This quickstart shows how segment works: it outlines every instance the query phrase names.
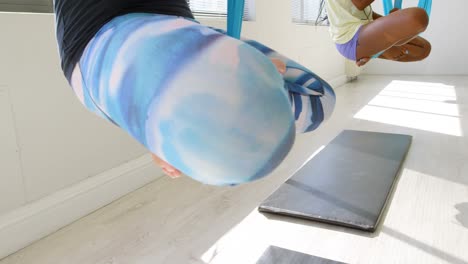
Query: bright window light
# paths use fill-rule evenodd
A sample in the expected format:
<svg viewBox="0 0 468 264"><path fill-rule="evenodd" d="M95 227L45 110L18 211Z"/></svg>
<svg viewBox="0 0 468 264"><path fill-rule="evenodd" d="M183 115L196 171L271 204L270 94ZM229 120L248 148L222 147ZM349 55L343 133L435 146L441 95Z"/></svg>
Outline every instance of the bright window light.
<svg viewBox="0 0 468 264"><path fill-rule="evenodd" d="M188 0L189 5L191 9L195 16L219 16L223 17L227 15L227 8L228 0ZM255 9L254 4L255 4L254 0L245 0L244 16L244 20L250 21L255 20Z"/></svg>
<svg viewBox="0 0 468 264"><path fill-rule="evenodd" d="M326 25L328 24L326 11L324 2L320 0L292 0L292 21L296 23L315 24L322 23Z"/></svg>

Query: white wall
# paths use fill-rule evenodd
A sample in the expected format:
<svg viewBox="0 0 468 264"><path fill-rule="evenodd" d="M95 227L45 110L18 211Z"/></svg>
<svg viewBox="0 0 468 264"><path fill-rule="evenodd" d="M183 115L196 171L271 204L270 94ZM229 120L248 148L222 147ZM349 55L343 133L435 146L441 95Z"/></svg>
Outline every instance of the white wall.
<svg viewBox="0 0 468 264"><path fill-rule="evenodd" d="M1 197L0 202L0 214L20 206L25 202L24 184L21 172L17 143L16 132L13 123L12 111L10 103L10 97L8 92L4 86L0 86L0 156L1 160L0 165L0 193Z"/></svg>
<svg viewBox="0 0 468 264"><path fill-rule="evenodd" d="M146 151L120 130L89 113L79 104L61 73L54 35L54 20L52 15L24 14L0 14L0 85L0 131L1 136L0 162L0 214L25 203L37 200L61 189L143 155Z"/></svg>
<svg viewBox="0 0 468 264"><path fill-rule="evenodd" d="M465 13L468 8L468 1L464 0L459 0L437 1L433 1L432 12L428 29L422 36L428 39L432 45L432 54L425 60L421 62L407 63L398 63L379 60L374 60L365 67L364 73L369 74L399 74L444 75L468 75L468 69L467 65L468 59L468 39L466 17ZM404 7L417 6L417 0L404 0ZM382 7L381 1L376 1L373 5L375 11L381 13Z"/></svg>
<svg viewBox="0 0 468 264"><path fill-rule="evenodd" d="M60 70L54 35L54 19L52 15L24 14L8 14L0 13L0 242L0 259L43 237L138 188L162 175L161 171L151 164L150 158L143 156L147 152L124 132L98 118L83 108L73 94Z"/></svg>
<svg viewBox="0 0 468 264"><path fill-rule="evenodd" d="M268 45L287 56L299 62L327 80L331 80L344 75L344 60L336 50L328 32L328 27L318 27L307 25L298 25L291 22L291 15L292 11L291 0L256 0L256 18L255 22L246 22L244 29L245 37L254 38Z"/></svg>
<svg viewBox="0 0 468 264"><path fill-rule="evenodd" d="M253 21L244 22L242 36L248 38L255 39L267 45L281 53L299 62L327 80L331 80L344 75L345 62L341 55L337 52L328 32L328 27L317 27L309 25L299 25L291 22L291 6L292 0L255 0L256 19ZM207 24L214 27L225 28L225 23L211 19L206 19L200 18L199 21L203 24Z"/></svg>

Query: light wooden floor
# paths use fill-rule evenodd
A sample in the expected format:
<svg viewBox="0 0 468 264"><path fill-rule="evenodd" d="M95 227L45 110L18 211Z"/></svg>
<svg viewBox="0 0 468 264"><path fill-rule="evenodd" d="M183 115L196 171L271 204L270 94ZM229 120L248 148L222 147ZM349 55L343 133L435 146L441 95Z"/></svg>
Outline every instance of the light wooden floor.
<svg viewBox="0 0 468 264"><path fill-rule="evenodd" d="M102 209L19 252L3 260L0 264L54 264L121 263L126 264L155 263L186 264L229 263L244 264L255 263L267 246L272 245L347 263L468 263L468 136L468 81L468 77L414 77L363 76L359 80L338 89L338 107L332 120L316 133L300 136L292 153L279 169L268 179L235 188L219 188L203 186L186 178L178 180L161 179ZM372 234L307 221L261 215L255 207L283 182L318 149L329 141L345 128L351 129L404 133L414 135L414 141L386 214L378 231ZM394 80L411 82L392 82Z"/></svg>

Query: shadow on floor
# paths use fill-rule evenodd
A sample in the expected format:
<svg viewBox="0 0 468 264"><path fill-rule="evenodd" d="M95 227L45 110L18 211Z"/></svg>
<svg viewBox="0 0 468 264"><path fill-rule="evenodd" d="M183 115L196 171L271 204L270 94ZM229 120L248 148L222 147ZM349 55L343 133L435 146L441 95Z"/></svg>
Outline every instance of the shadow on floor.
<svg viewBox="0 0 468 264"><path fill-rule="evenodd" d="M464 260L443 251L410 237L407 235L388 227L384 226L382 229L382 232L388 235L404 242L423 251L449 263L468 264L468 262Z"/></svg>
<svg viewBox="0 0 468 264"><path fill-rule="evenodd" d="M455 206L455 207L459 212L455 217L458 222L459 223L463 226L468 229L468 202L466 203L462 203Z"/></svg>

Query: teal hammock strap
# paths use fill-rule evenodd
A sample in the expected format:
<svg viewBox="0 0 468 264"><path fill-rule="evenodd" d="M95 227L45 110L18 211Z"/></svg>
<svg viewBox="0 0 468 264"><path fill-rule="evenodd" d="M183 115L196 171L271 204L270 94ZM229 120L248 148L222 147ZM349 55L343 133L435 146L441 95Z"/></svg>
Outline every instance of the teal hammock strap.
<svg viewBox="0 0 468 264"><path fill-rule="evenodd" d="M228 9L227 28L227 32L229 36L239 39L241 34L243 16L245 3L245 0L228 0Z"/></svg>
<svg viewBox="0 0 468 264"><path fill-rule="evenodd" d="M432 0L420 0L418 6L419 7L425 9L428 15L430 16L432 7Z"/></svg>
<svg viewBox="0 0 468 264"><path fill-rule="evenodd" d="M395 0L394 3L394 8L402 9L402 0Z"/></svg>
<svg viewBox="0 0 468 264"><path fill-rule="evenodd" d="M388 15L393 8L393 5L392 0L383 0L384 14L384 15Z"/></svg>
<svg viewBox="0 0 468 264"><path fill-rule="evenodd" d="M387 15L388 15L393 8L397 8L401 9L403 0L394 0L394 3L392 3L392 0L383 0L384 14ZM419 7L425 9L429 16L431 14L432 0L419 0L418 8Z"/></svg>

